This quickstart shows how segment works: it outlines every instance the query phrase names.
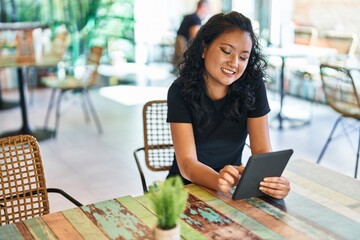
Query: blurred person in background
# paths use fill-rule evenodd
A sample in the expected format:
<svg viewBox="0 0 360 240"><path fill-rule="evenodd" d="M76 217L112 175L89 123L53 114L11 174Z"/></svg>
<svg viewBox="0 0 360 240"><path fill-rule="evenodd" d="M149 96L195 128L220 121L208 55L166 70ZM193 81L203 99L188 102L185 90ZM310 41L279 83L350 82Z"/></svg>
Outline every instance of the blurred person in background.
<svg viewBox="0 0 360 240"><path fill-rule="evenodd" d="M177 72L177 67L181 60L184 52L187 50L188 43L194 38L197 32L200 28L203 20L208 15L209 11L209 4L207 0L201 0L197 3L197 7L194 13L186 15L184 17L177 32L175 44L175 49L173 61L174 68L174 72Z"/></svg>

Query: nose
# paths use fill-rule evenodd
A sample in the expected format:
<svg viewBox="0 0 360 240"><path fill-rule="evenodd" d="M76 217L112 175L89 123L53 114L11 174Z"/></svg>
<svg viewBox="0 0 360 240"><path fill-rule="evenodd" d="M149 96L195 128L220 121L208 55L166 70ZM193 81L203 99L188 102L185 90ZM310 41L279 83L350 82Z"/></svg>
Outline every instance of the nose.
<svg viewBox="0 0 360 240"><path fill-rule="evenodd" d="M239 63L239 59L237 55L235 54L233 55L231 55L229 60L228 63L229 66L232 67L236 68L237 67Z"/></svg>

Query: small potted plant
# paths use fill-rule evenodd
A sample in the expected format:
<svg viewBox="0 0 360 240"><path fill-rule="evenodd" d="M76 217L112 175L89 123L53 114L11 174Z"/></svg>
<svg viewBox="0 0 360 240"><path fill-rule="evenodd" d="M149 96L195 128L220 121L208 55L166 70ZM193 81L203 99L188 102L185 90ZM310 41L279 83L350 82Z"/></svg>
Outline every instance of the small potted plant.
<svg viewBox="0 0 360 240"><path fill-rule="evenodd" d="M163 182L157 182L150 186L149 191L149 198L154 208L155 213L157 217L157 225L154 230L155 239L161 240L162 239L171 240L180 239L180 226L177 221L185 209L188 196L188 192L183 189L183 183L179 175L174 177L170 177Z"/></svg>

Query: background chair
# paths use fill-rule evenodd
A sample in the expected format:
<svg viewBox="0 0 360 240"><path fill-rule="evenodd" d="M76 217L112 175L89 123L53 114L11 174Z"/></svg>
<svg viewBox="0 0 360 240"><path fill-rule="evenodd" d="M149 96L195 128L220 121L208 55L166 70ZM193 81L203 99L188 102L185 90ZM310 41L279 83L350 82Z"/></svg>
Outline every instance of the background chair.
<svg viewBox="0 0 360 240"><path fill-rule="evenodd" d="M325 47L335 48L339 54L343 54L354 55L356 52L358 46L359 40L359 38L358 33L352 32L343 32L331 30L327 31L324 31L322 34L321 40L319 44Z"/></svg>
<svg viewBox="0 0 360 240"><path fill-rule="evenodd" d="M44 124L46 129L48 126L49 118L54 104L56 93L59 92L56 102L55 130L55 136L58 130L60 115L61 105L61 101L65 93L69 92L74 93L80 94L85 115L86 121L89 121L90 117L87 107L88 107L97 127L99 134L103 132L101 124L99 119L97 115L89 93L89 88L94 87L97 82L98 74L97 70L100 63L101 58L103 51L103 47L95 46L90 49L90 53L88 56L84 73L80 79L72 75L68 75L63 78L65 79L60 79L57 77L46 77L42 79L42 83L47 87L52 89L52 92L47 111Z"/></svg>
<svg viewBox="0 0 360 240"><path fill-rule="evenodd" d="M319 58L314 56L309 56L305 57L297 57L295 58L291 57L286 59L285 83L285 92L288 94L297 96L311 101L311 104L317 100L316 90L321 88L319 83L321 82L319 75ZM312 26L294 25L294 39L293 44L299 45L297 47L303 46L305 50L308 47L314 47L317 42L319 33L317 29ZM282 65L281 59L276 56L270 56L269 59L268 71L273 79L266 82L267 88L272 90L276 93L280 91L281 63ZM310 107L309 119L311 119L312 112Z"/></svg>
<svg viewBox="0 0 360 240"><path fill-rule="evenodd" d="M325 64L321 64L320 69L321 77L323 85L323 88L328 105L333 109L341 115L336 120L328 138L317 160L319 164L330 142L334 137L334 133L339 123L342 122L344 123L343 128L343 133L348 136L348 132L352 132L357 129L359 136L356 158L355 170L354 177L357 178L357 172L359 159L360 141L360 130L359 126L360 114L360 98L358 94L356 86L352 76L350 70L341 67ZM357 126L355 128L353 124L345 125L345 118L355 119ZM347 130L350 126L351 131Z"/></svg>
<svg viewBox="0 0 360 240"><path fill-rule="evenodd" d="M0 167L1 171L0 178L0 225L11 223L41 215L48 214L50 210L48 196L47 192L55 192L62 195L77 206L82 206L82 204L61 189L53 188L46 188L46 184L42 160L38 143L34 137L27 135L19 135L5 138L0 138Z"/></svg>
<svg viewBox="0 0 360 240"><path fill-rule="evenodd" d="M69 39L68 32L63 28L59 28L52 40L52 42L50 38L51 32L50 28L45 30L37 29L32 32L40 31L39 35L40 39L33 39L43 43L44 45L42 46L41 57L49 60L54 63L57 62L63 62L66 58L66 52L69 45ZM53 66L40 66L28 67L26 70L26 77L28 81L29 97L29 103L33 105L35 89L39 86L39 80L43 77L56 75L57 66L55 65Z"/></svg>
<svg viewBox="0 0 360 240"><path fill-rule="evenodd" d="M294 30L294 42L295 44L299 44L313 46L315 45L318 38L318 31L315 27L311 26L307 26L295 25Z"/></svg>
<svg viewBox="0 0 360 240"><path fill-rule="evenodd" d="M289 93L302 98L309 100L311 103L309 115L312 116L312 105L316 102L321 102L320 94L321 92L321 83L319 69L321 57L314 54L303 58L298 58L288 59L287 63L287 67L290 73L289 90L288 88ZM312 26L295 25L294 30L294 43L300 45L311 47L316 47L319 37L319 33L318 29Z"/></svg>
<svg viewBox="0 0 360 240"><path fill-rule="evenodd" d="M140 175L144 193L148 192L147 184L145 178L138 155L140 151L143 151L146 165L147 168L152 171L168 171L172 164L174 157L174 152L171 135L169 124L166 122L167 114L167 100L154 100L146 103L143 108L143 121L144 143L144 147L139 148L134 151L134 155L138 170Z"/></svg>

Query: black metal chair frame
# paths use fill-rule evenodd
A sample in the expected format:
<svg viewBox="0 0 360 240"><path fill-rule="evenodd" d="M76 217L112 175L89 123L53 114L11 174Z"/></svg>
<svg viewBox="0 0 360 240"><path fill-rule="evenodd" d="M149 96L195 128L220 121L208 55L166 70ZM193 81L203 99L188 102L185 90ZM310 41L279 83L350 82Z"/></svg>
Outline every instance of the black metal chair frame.
<svg viewBox="0 0 360 240"><path fill-rule="evenodd" d="M58 84L48 83L45 79L44 83L46 86L52 88L52 91L47 110L44 123L44 127L47 128L49 122L50 114L56 100L55 121L55 125L54 138L58 131L61 114L61 103L65 93L69 93L80 94L81 98L81 103L84 113L86 122L90 121L90 116L92 116L96 125L99 134L103 134L103 129L99 118L97 114L89 92L90 88L95 86L97 79L98 75L97 70L100 63L100 59L103 51L102 47L95 46L90 49L89 55L87 59L87 64L90 66L87 66L84 79L76 79L71 76L67 76L64 81L69 80L69 84L62 84L60 79ZM57 98L56 97L56 92L59 92ZM86 74L88 70L91 74Z"/></svg>
<svg viewBox="0 0 360 240"><path fill-rule="evenodd" d="M98 133L101 134L103 133L102 124L101 126L100 120L97 114L93 103L90 96L88 88L84 88L82 89L71 90L67 89L61 89L58 94L58 97L56 98L56 94L58 89L53 89L52 92L49 103L44 123L44 127L47 128L48 126L51 111L54 105L55 99L56 99L55 121L55 128L54 135L56 135L58 131L61 115L61 103L63 98L66 93L71 91L72 92L76 94L80 94L81 96L81 101L82 109L84 110L85 120L86 122L90 121L90 114L91 114L98 130Z"/></svg>
<svg viewBox="0 0 360 240"><path fill-rule="evenodd" d="M357 148L354 176L356 179L357 177L358 167L359 163L360 143L360 126L359 128L360 120L360 97L358 94L356 86L350 70L346 68L338 66L326 64L321 64L320 67L321 79L322 79L325 96L329 105L337 112L341 114L336 120L324 146L323 147L317 160L317 163L320 163L325 152L328 147L329 143L335 138L334 134L340 122L344 123L343 128L343 132L349 139L349 131L346 129L357 129L359 136ZM351 83L346 84L351 85L351 92L348 92L347 98L349 98L349 93L355 100L352 104L354 110L356 111L350 112L349 109L351 108L343 109L338 107L334 100L340 102L340 99L334 99L337 93L331 93L327 91L326 73L326 69L328 70L330 69L339 72L345 76ZM344 120L349 118L354 119L356 125L355 127L353 123L345 125L345 121ZM338 79L339 82L343 81L343 79ZM346 91L350 90L348 87Z"/></svg>

